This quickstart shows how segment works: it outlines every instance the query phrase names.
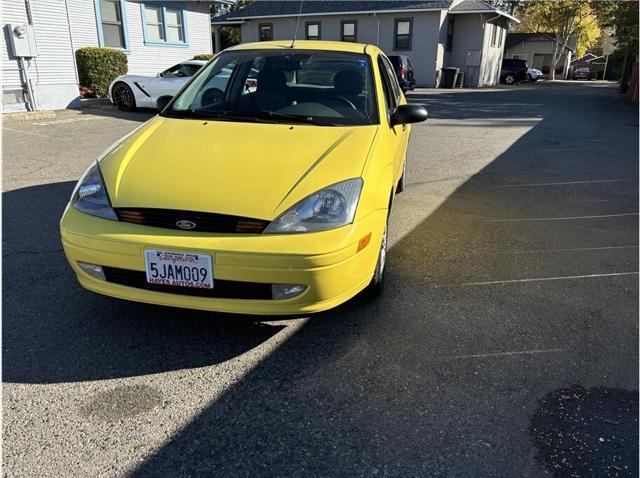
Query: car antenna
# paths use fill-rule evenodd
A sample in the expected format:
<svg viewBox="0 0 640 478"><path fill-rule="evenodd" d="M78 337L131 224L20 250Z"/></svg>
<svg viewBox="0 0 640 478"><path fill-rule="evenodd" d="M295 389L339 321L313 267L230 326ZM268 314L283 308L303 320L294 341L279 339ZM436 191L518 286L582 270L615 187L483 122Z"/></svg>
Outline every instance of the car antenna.
<svg viewBox="0 0 640 478"><path fill-rule="evenodd" d="M301 14L303 6L304 0L301 0L300 5L300 7L295 30L293 39L291 44L289 48L293 48L296 40L297 39L297 35L300 19Z"/></svg>

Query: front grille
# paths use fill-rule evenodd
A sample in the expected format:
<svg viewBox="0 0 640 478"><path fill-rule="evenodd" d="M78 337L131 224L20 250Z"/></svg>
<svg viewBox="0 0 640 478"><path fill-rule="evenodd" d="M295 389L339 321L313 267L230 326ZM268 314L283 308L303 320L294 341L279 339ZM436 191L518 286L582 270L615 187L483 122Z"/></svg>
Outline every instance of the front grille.
<svg viewBox="0 0 640 478"><path fill-rule="evenodd" d="M188 229L196 232L229 233L260 234L270 222L265 220L229 215L203 212L150 208L114 208L120 221L161 228L183 230L177 223L183 221L192 223L196 226Z"/></svg>
<svg viewBox="0 0 640 478"><path fill-rule="evenodd" d="M217 298L239 299L272 300L271 284L214 279L214 285L213 289L205 289L173 286L157 284L151 284L146 281L146 273L142 271L123 269L103 266L103 271L107 282L109 282L136 288L160 292L170 293L182 295Z"/></svg>

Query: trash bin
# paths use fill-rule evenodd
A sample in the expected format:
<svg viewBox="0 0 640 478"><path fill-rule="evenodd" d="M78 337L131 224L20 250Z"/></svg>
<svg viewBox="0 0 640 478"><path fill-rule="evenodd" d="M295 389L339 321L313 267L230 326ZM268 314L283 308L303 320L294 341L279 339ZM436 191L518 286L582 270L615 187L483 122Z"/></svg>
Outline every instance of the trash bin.
<svg viewBox="0 0 640 478"><path fill-rule="evenodd" d="M446 67L441 70L443 75L441 85L441 87L446 88L454 88L456 84L457 77L459 72L459 68Z"/></svg>
<svg viewBox="0 0 640 478"><path fill-rule="evenodd" d="M456 83L456 88L463 88L464 84L464 79L465 73L460 71L459 71L457 76Z"/></svg>

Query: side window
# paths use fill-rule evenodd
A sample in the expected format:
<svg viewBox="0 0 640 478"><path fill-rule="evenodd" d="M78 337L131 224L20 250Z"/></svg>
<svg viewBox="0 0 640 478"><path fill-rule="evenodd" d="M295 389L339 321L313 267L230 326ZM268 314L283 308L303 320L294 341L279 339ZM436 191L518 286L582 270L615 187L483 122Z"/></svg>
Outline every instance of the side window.
<svg viewBox="0 0 640 478"><path fill-rule="evenodd" d="M179 75L182 66L180 63L169 68L161 73L162 78L173 78L181 76L180 73Z"/></svg>
<svg viewBox="0 0 640 478"><path fill-rule="evenodd" d="M201 67L201 66L197 65L187 64L183 64L181 70L183 74L182 76L189 77L193 76L194 74L198 72Z"/></svg>
<svg viewBox="0 0 640 478"><path fill-rule="evenodd" d="M384 94L386 107L388 112L392 111L396 108L397 104L394 92L389 77L386 66L383 60L383 57L379 56L378 59L378 64L379 72L381 79L381 84Z"/></svg>
<svg viewBox="0 0 640 478"><path fill-rule="evenodd" d="M401 97L401 91L395 71L388 59L384 57L380 57L386 71L387 77L391 87L395 102L394 108L398 105Z"/></svg>

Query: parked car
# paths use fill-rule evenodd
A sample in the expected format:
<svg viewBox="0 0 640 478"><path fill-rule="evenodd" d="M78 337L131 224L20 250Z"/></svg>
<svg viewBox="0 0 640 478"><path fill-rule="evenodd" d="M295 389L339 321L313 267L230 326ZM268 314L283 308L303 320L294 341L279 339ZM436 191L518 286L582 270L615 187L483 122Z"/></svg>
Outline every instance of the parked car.
<svg viewBox="0 0 640 478"><path fill-rule="evenodd" d="M399 84L403 91L413 90L415 87L414 69L410 59L408 56L400 55L394 55L388 57L393 66L398 79Z"/></svg>
<svg viewBox="0 0 640 478"><path fill-rule="evenodd" d="M528 66L526 60L516 59L505 59L502 60L500 76L500 81L506 84L511 85L528 79Z"/></svg>
<svg viewBox="0 0 640 478"><path fill-rule="evenodd" d="M530 82L536 82L537 80L542 78L543 74L541 70L533 68L529 68L527 72L528 77Z"/></svg>
<svg viewBox="0 0 640 478"><path fill-rule="evenodd" d="M315 41L272 41L237 45L224 51L197 73L179 94L157 115L118 142L89 167L76 186L60 224L64 252L81 285L90 290L123 299L170 306L248 314L305 314L333 308L359 293L376 296L384 285L389 217L394 196L403 190L410 123L426 120L428 111L422 106L405 102L390 62L381 50L371 45ZM246 85L256 69L255 88Z"/></svg>
<svg viewBox="0 0 640 478"><path fill-rule="evenodd" d="M592 73L589 67L578 67L580 68L576 68L573 74L573 80L592 80Z"/></svg>
<svg viewBox="0 0 640 478"><path fill-rule="evenodd" d="M109 95L113 104L122 110L132 110L136 108L156 108L157 99L161 96L168 95L173 97L186 83L206 62L201 60L189 60L173 66L154 76L134 75L124 75L117 78L112 82L109 88Z"/></svg>

